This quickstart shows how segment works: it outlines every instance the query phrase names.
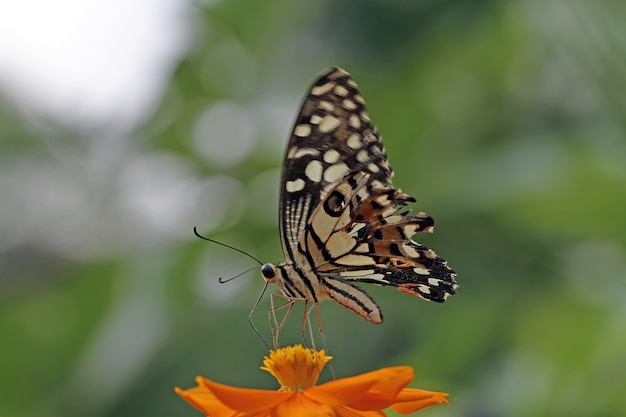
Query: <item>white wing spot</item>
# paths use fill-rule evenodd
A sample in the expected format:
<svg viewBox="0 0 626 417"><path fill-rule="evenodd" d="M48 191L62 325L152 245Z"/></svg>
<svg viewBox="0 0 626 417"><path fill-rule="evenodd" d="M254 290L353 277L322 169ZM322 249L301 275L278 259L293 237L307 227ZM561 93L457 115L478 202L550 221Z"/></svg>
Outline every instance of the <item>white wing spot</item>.
<svg viewBox="0 0 626 417"><path fill-rule="evenodd" d="M423 268L413 268L413 271L418 274L423 275L429 275L429 271L427 269Z"/></svg>
<svg viewBox="0 0 626 417"><path fill-rule="evenodd" d="M361 117L364 121L369 122L371 122L371 120L368 114L366 114L368 113L364 111L361 113Z"/></svg>
<svg viewBox="0 0 626 417"><path fill-rule="evenodd" d="M357 86L355 82L351 79L348 79L346 83L350 86L354 88L357 88Z"/></svg>
<svg viewBox="0 0 626 417"><path fill-rule="evenodd" d="M323 175L325 180L329 182L334 182L344 177L349 171L348 166L344 163L338 163L333 165L332 165L325 170Z"/></svg>
<svg viewBox="0 0 626 417"><path fill-rule="evenodd" d="M328 115L324 117L324 118L319 126L319 130L323 133L327 133L335 129L339 126L340 122L338 118Z"/></svg>
<svg viewBox="0 0 626 417"><path fill-rule="evenodd" d="M323 157L324 161L328 163L332 164L338 161L340 156L339 152L333 149L329 149L331 150L326 151Z"/></svg>
<svg viewBox="0 0 626 417"><path fill-rule="evenodd" d="M327 101L320 101L318 104L319 107L328 111L333 112L335 109L334 105L331 103Z"/></svg>
<svg viewBox="0 0 626 417"><path fill-rule="evenodd" d="M362 147L361 141L359 136L357 134L353 134L348 138L347 142L348 146L353 149L357 149Z"/></svg>
<svg viewBox="0 0 626 417"><path fill-rule="evenodd" d="M362 96L358 94L354 95L354 100L362 104L364 104L364 100Z"/></svg>
<svg viewBox="0 0 626 417"><path fill-rule="evenodd" d="M369 160L369 152L365 149L361 149L356 156L356 158L359 162L364 163Z"/></svg>
<svg viewBox="0 0 626 417"><path fill-rule="evenodd" d="M349 119L349 122L352 127L356 129L360 128L361 126L361 121L359 117L357 115L353 114L352 114Z"/></svg>
<svg viewBox="0 0 626 417"><path fill-rule="evenodd" d="M429 284L433 286L439 286L441 280L433 278L429 278L428 281Z"/></svg>
<svg viewBox="0 0 626 417"><path fill-rule="evenodd" d="M413 236L416 232L418 228L418 226L416 225L407 225L403 227L404 234L408 237L409 237Z"/></svg>
<svg viewBox="0 0 626 417"><path fill-rule="evenodd" d="M327 82L329 83L319 86L317 86L311 89L311 94L314 95L318 96L324 94L332 89L336 83L334 82Z"/></svg>
<svg viewBox="0 0 626 417"><path fill-rule="evenodd" d="M299 178L300 179L298 179L291 181L287 181L285 184L285 190L291 193L299 191L303 189L305 185L305 181Z"/></svg>
<svg viewBox="0 0 626 417"><path fill-rule="evenodd" d="M312 155L314 156L319 154L319 150L311 148L298 148L291 158L293 158L297 159L307 155Z"/></svg>
<svg viewBox="0 0 626 417"><path fill-rule="evenodd" d="M421 285L418 285L418 289L423 293L426 294L430 294L430 288L426 287L428 286L423 285L419 284Z"/></svg>
<svg viewBox="0 0 626 417"><path fill-rule="evenodd" d="M402 215L395 215L387 217L384 219L389 223L397 223L403 221L405 217ZM375 201L381 202L382 205L387 205L390 200L386 198L386 195L385 198L379 198ZM385 201L388 203L383 203L383 201ZM393 213L394 210L390 212Z"/></svg>
<svg viewBox="0 0 626 417"><path fill-rule="evenodd" d="M368 168L372 173L376 173L380 171L379 167L375 164L374 163L370 163L369 165L368 163Z"/></svg>
<svg viewBox="0 0 626 417"><path fill-rule="evenodd" d="M367 277L368 278L374 279L380 281L387 282L389 282L384 279L385 278L384 274L378 273L374 274L372 274Z"/></svg>
<svg viewBox="0 0 626 417"><path fill-rule="evenodd" d="M340 276L347 278L348 280L356 278L365 278L374 280L385 283L389 282L385 279L385 275L380 273L374 273L374 270L357 270L355 271L348 271L340 272Z"/></svg>
<svg viewBox="0 0 626 417"><path fill-rule="evenodd" d="M341 85L337 85L334 90L334 92L338 95L343 97L347 96L349 92L348 91L345 87Z"/></svg>
<svg viewBox="0 0 626 417"><path fill-rule="evenodd" d="M406 254L410 257L415 258L419 258L420 256L419 252L413 247L405 243L402 246Z"/></svg>
<svg viewBox="0 0 626 417"><path fill-rule="evenodd" d="M306 124L301 124L303 125L298 125L294 130L294 134L299 137L305 137L309 136L311 132L311 128L310 125Z"/></svg>
<svg viewBox="0 0 626 417"><path fill-rule="evenodd" d="M348 99L344 99L342 103L343 107L349 110L353 110L356 109L357 106L356 105L352 100Z"/></svg>
<svg viewBox="0 0 626 417"><path fill-rule="evenodd" d="M320 124L322 120L323 120L321 116L317 115L312 115L310 118L310 120L311 124L315 124L316 125Z"/></svg>
<svg viewBox="0 0 626 417"><path fill-rule="evenodd" d="M313 160L308 163L305 169L305 175L312 181L317 183L321 181L323 171L323 167L321 162L317 160Z"/></svg>

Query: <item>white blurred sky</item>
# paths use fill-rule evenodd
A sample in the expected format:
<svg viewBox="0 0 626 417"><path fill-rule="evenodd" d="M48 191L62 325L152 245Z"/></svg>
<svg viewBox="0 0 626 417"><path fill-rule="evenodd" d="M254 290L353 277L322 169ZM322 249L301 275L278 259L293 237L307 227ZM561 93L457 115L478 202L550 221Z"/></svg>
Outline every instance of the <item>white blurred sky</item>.
<svg viewBox="0 0 626 417"><path fill-rule="evenodd" d="M24 113L51 119L64 125L104 129L121 133L132 129L152 113L181 57L188 49L193 29L193 18L188 0L21 0L17 1L3 0L0 4L0 94L6 97Z"/></svg>
<svg viewBox="0 0 626 417"><path fill-rule="evenodd" d="M14 1L0 0L0 101L6 101L18 108L21 114L35 122L48 121L77 133L84 143L63 140L63 134L48 139L43 131L41 136L49 152L22 153L2 160L0 167L0 195L4 196L0 209L0 252L35 242L40 247L78 257L89 257L164 240L154 238L163 234L189 237L194 224L207 227L206 217L219 223L222 206L212 215L206 203L197 203L232 179L208 179L196 176L179 157L137 146L131 132L148 119L159 104L175 70L190 47L198 22L194 19L193 4L187 0L34 0Z"/></svg>
<svg viewBox="0 0 626 417"><path fill-rule="evenodd" d="M43 120L62 127L58 134L48 135L46 129L39 130L43 145L40 152L20 152L0 159L0 269L15 248L36 247L72 258L87 259L98 256L125 253L131 248L143 248L193 238L192 229L196 225L205 233L236 221L245 205L246 187L230 176L206 176L193 170L184 157L143 146L135 138L133 130L151 117L181 60L190 48L199 25L207 23L195 19L194 4L188 0L46 0L14 1L0 0L0 103L7 101L18 108L21 114L37 124ZM260 129L272 130L267 137L276 137L283 148L293 103L272 95L261 99L264 105L236 101L210 104L193 123L191 142L209 162L223 165L237 165L257 144ZM232 50L242 51L234 37L227 40L221 56L230 67L241 68L241 54L232 54ZM278 181L278 171L252 183L265 198ZM256 219L275 224L275 211L258 210ZM251 60L245 57L250 73L254 73ZM76 132L69 141L65 138L67 130ZM235 85L252 77L236 77Z"/></svg>

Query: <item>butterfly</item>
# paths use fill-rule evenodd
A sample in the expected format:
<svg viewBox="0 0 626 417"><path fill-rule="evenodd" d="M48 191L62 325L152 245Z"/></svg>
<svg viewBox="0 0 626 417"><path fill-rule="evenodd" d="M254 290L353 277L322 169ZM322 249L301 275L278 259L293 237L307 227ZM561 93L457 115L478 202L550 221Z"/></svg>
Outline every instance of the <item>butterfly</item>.
<svg viewBox="0 0 626 417"><path fill-rule="evenodd" d="M434 220L423 212L412 215L403 207L416 199L391 186L393 171L389 164L380 135L368 116L364 100L349 73L339 68L330 68L323 73L310 89L298 115L287 147L280 184L279 221L281 241L285 260L279 264L263 263L261 271L266 283L276 283L283 296L290 300L305 300L318 306L322 300L331 299L368 321L377 324L383 321L381 309L373 298L354 282L396 287L399 291L435 302L443 302L459 288L454 278L456 274L436 252L410 239L417 232L433 232Z"/></svg>

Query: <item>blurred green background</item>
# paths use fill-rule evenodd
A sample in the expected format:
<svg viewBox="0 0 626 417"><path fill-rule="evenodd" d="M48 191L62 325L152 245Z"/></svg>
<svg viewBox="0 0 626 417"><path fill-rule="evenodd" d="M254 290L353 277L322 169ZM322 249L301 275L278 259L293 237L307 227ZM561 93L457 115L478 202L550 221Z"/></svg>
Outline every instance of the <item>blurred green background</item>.
<svg viewBox="0 0 626 417"><path fill-rule="evenodd" d="M154 90L133 119L129 110L98 118L76 97L69 108L52 103L56 113L28 106L2 81L0 108L0 417L199 416L173 392L173 386L190 387L196 374L237 386L275 388L274 379L258 369L267 349L249 327L247 316L263 284L258 269L226 285L216 282L256 264L242 255L193 237L192 228L272 263L282 259L277 227L278 183L284 149L302 97L319 72L330 66L344 67L357 81L383 138L396 175L394 184L419 200L413 208L429 212L437 221L436 234L414 237L450 261L463 288L444 305L426 303L388 288L366 288L382 306L386 323L375 327L329 301L322 305L322 320L338 377L391 365L410 364L417 370L413 387L449 392L451 404L422 411L429 416L625 416L626 412L626 14L624 2L432 1L320 1L312 2L223 0L187 4L175 22L188 36L173 47L158 81L148 67L135 86ZM299 342L300 309L283 336L283 343ZM133 58L103 62L102 83L113 69L130 66ZM254 320L269 337L266 295ZM171 38L171 28L166 25L151 40L156 50ZM132 33L136 23L127 19L115 26L120 33Z"/></svg>

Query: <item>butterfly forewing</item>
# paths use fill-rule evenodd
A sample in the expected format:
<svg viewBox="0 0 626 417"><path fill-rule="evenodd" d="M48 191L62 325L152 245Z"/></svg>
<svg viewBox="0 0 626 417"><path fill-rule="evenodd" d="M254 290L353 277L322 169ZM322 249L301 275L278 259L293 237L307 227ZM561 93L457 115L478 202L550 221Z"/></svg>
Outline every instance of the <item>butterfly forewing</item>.
<svg viewBox="0 0 626 417"><path fill-rule="evenodd" d="M280 232L286 262L277 266L277 277L270 277L271 282L277 282L284 295L291 298L303 298L317 303L326 298L331 298L371 322L379 323L383 320L378 305L364 290L349 283L355 281L398 287L400 291L442 303L457 287L453 271L431 250L412 240L410 236L421 231L432 231L434 222L427 214L410 215L408 210L400 211L407 203L415 202L413 198L389 185L393 172L388 163L383 144L366 111L364 101L355 83L348 73L337 67L325 72L311 88L298 115L287 149L282 175L280 195Z"/></svg>
<svg viewBox="0 0 626 417"><path fill-rule="evenodd" d="M388 183L392 175L381 140L367 113L364 101L356 85L348 73L338 68L333 68L324 73L311 88L297 117L287 149L283 168L280 195L280 229L283 248L287 258L292 257L310 216L321 200L327 188L352 172L367 171L372 174L372 178L384 183Z"/></svg>

